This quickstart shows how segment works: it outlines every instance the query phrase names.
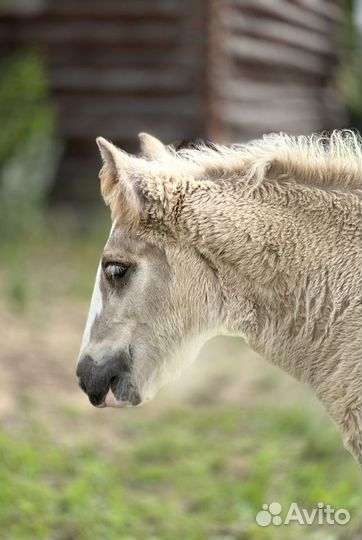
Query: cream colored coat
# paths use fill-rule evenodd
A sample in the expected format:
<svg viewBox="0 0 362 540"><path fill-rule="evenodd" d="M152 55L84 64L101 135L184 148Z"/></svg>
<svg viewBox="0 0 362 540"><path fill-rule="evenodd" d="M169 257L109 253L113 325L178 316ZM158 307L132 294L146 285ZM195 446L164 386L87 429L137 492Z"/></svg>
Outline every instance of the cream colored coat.
<svg viewBox="0 0 362 540"><path fill-rule="evenodd" d="M362 161L361 140L352 132L334 132L331 137L291 137L284 135L271 135L245 145L185 150L177 153L149 135L141 134L143 158L128 156L103 139L97 139L105 163L101 176L102 193L120 227L170 254L171 244L181 252L187 248L204 264L197 283L205 298L202 309L179 303L189 319L194 316L206 321L207 330L225 331L245 336L251 347L299 380L310 384L340 430L345 444L362 464L361 381L361 190ZM190 254L189 269L195 264Z"/></svg>

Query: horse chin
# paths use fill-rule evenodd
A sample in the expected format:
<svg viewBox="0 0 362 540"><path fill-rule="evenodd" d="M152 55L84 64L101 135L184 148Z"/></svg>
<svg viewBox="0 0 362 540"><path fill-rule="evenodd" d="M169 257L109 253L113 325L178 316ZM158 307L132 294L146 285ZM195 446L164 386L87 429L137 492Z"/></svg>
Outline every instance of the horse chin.
<svg viewBox="0 0 362 540"><path fill-rule="evenodd" d="M130 400L125 401L117 398L113 392L111 388L109 388L108 392L105 397L103 402L96 407L101 408L109 407L114 408L120 408L133 407L142 405L142 403L138 396L136 396Z"/></svg>

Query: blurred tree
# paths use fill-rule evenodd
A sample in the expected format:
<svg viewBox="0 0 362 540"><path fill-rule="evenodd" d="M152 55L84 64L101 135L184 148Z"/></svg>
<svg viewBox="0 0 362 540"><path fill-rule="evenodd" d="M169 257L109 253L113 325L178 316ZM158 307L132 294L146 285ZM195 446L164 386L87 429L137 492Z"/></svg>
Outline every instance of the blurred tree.
<svg viewBox="0 0 362 540"><path fill-rule="evenodd" d="M357 1L350 0L346 0L345 4L343 24L341 30L341 38L342 50L340 66L337 72L337 85L343 100L350 114L350 122L352 126L362 129L362 48L361 37L358 32L354 17L357 11Z"/></svg>
<svg viewBox="0 0 362 540"><path fill-rule="evenodd" d="M29 219L33 224L40 215L39 211L57 166L57 150L54 137L55 115L54 109L47 100L48 93L45 72L39 56L34 52L19 52L6 61L0 64L0 119L2 128L0 134L0 238L11 236L29 227Z"/></svg>

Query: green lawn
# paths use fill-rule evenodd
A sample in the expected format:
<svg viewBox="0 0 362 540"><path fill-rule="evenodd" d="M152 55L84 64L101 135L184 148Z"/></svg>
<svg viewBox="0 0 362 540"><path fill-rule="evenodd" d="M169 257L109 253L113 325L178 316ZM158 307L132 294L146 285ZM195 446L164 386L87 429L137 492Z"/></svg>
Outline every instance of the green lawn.
<svg viewBox="0 0 362 540"><path fill-rule="evenodd" d="M200 398L187 407L173 404L168 411L150 415L147 408L123 411L109 416L110 411L99 411L95 423L92 408L59 408L54 415L50 406L62 400L74 382L72 358L76 358L82 328L76 329L76 343L68 358L55 359L58 347L63 348L70 335L62 335L54 346L43 328L48 328L42 306L67 301L64 314L77 301L89 300L96 267L109 227L108 213L103 213L100 225L87 232L66 230L69 219L56 218L56 226L1 245L0 295L6 317L12 310L17 314L13 326L22 330L19 340L28 339L16 353L6 353L7 373L15 372L28 361L27 354L40 375L55 370L47 387L36 378L27 387L27 399L22 388L16 388L16 405L0 432L0 540L281 540L326 540L330 539L351 540L361 536L360 521L361 496L359 471L351 456L344 450L337 430L319 409L304 399L299 406L270 406L270 400L263 403L263 396L274 392L274 404L280 403L278 387L269 378L254 388L256 400L238 406ZM352 514L350 523L344 526L318 525L258 526L254 518L263 505L274 501L281 502L284 514L292 501L311 511L320 501L336 508L345 508ZM109 448L96 429L100 419L105 420L112 443ZM32 409L32 401L45 387L46 399ZM66 423L71 427L69 441L63 438ZM11 394L12 388L4 384L3 389Z"/></svg>
<svg viewBox="0 0 362 540"><path fill-rule="evenodd" d="M128 411L114 427L114 437L119 439L118 451L105 452L103 446L95 447L96 435L72 446L61 443L31 420L22 433L1 432L0 441L0 540L36 539L73 540L159 539L170 540L253 539L352 539L357 537L361 502L358 468L342 447L338 435L332 425L321 425L318 419L309 419L309 413L299 408L286 410L261 408L241 411L231 407L211 405L171 410L159 419L145 419ZM344 526L271 526L262 528L255 524L255 516L263 504L277 500L285 509L293 501L310 510L320 501L348 509L351 514L351 522ZM76 413L73 419L82 430L82 414Z"/></svg>

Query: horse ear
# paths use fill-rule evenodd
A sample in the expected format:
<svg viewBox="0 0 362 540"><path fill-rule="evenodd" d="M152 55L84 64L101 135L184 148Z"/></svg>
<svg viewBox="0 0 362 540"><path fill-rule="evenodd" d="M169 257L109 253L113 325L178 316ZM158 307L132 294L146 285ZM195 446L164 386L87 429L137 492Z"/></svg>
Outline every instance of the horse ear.
<svg viewBox="0 0 362 540"><path fill-rule="evenodd" d="M100 173L101 191L105 202L111 207L112 215L117 217L124 216L126 220L135 223L141 219L142 215L151 215L161 217L176 195L180 193L186 184L186 180L199 173L199 167L191 162L183 161L169 154L161 142L148 135L142 137L150 155L157 150L158 156L162 145L162 151L171 159L156 159L148 160L143 157L138 157L128 154L101 137L97 138L97 143L99 147L104 164Z"/></svg>
<svg viewBox="0 0 362 540"><path fill-rule="evenodd" d="M114 207L121 203L123 209L123 213L138 215L140 211L140 200L139 191L136 182L138 176L142 176L142 167L137 162L144 164L144 160L130 156L102 137L98 137L96 141L100 151L103 162L103 166L100 172L101 188L102 195L106 203L110 205L113 213Z"/></svg>
<svg viewBox="0 0 362 540"><path fill-rule="evenodd" d="M116 146L102 137L97 137L96 142L98 146L103 162L103 169L109 170L108 173L114 175L114 181L116 181L117 175L117 154L119 151Z"/></svg>
<svg viewBox="0 0 362 540"><path fill-rule="evenodd" d="M155 160L161 160L167 157L168 153L166 148L160 140L153 136L149 134L143 132L138 134L140 142L142 154L146 159Z"/></svg>

